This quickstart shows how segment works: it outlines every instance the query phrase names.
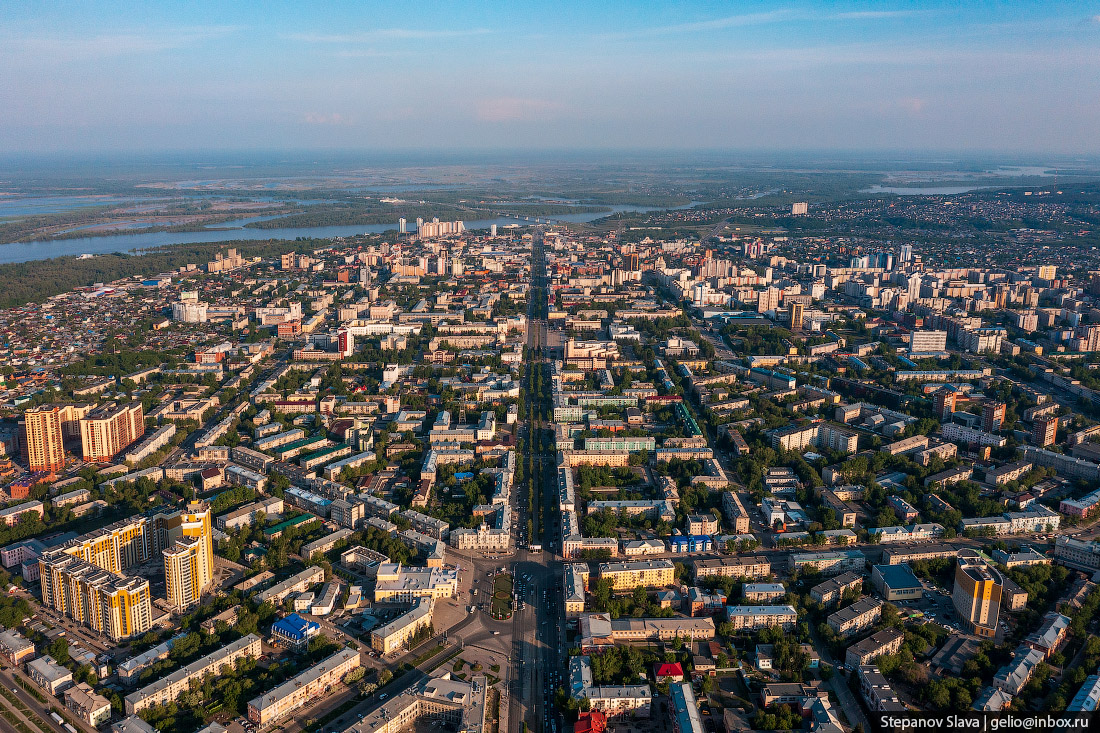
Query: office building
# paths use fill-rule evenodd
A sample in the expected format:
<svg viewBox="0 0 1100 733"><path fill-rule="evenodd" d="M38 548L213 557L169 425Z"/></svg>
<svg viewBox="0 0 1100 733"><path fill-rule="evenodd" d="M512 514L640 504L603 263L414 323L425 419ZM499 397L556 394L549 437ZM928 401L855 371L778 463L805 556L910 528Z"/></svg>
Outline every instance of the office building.
<svg viewBox="0 0 1100 733"><path fill-rule="evenodd" d="M871 579L873 584L885 600L891 602L899 601L920 600L924 588L908 564L895 564L893 565L876 565L872 567Z"/></svg>
<svg viewBox="0 0 1100 733"><path fill-rule="evenodd" d="M979 636L992 637L996 634L1003 582L1000 573L990 565L975 551L965 550L959 554L952 597L955 610L962 624L972 633Z"/></svg>
<svg viewBox="0 0 1100 733"><path fill-rule="evenodd" d="M42 471L52 472L63 469L65 465L62 422L62 407L35 407L26 411L21 422L21 441L23 458L27 462L28 470L33 472Z"/></svg>
<svg viewBox="0 0 1100 733"><path fill-rule="evenodd" d="M144 415L141 403L135 402L128 405L119 405L115 404L103 406L89 412L80 420L80 429L83 457L83 461L103 463L111 461L126 448L140 439L145 433Z"/></svg>

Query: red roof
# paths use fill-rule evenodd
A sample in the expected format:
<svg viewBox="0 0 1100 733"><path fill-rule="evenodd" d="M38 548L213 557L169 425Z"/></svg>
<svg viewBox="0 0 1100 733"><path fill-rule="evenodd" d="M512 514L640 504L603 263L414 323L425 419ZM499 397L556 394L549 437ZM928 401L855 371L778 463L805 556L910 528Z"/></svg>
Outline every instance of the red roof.
<svg viewBox="0 0 1100 733"><path fill-rule="evenodd" d="M577 722L574 724L574 733L603 733L606 728L606 716L600 711L580 712Z"/></svg>
<svg viewBox="0 0 1100 733"><path fill-rule="evenodd" d="M683 670L680 663L663 663L655 666L655 675L658 679L666 677L683 677Z"/></svg>

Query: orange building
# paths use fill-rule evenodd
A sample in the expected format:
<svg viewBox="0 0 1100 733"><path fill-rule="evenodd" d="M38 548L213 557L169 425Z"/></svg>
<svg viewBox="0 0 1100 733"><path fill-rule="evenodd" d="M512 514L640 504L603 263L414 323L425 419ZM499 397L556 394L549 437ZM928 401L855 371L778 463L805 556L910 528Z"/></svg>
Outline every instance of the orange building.
<svg viewBox="0 0 1100 733"><path fill-rule="evenodd" d="M56 471L64 468L65 463L62 425L63 421L62 408L57 406L32 408L25 412L22 428L22 453L30 471Z"/></svg>
<svg viewBox="0 0 1100 733"><path fill-rule="evenodd" d="M80 425L83 459L88 462L108 462L130 445L138 440L144 435L145 429L143 409L140 403L136 402L127 405L114 404L100 407L86 414L80 421Z"/></svg>

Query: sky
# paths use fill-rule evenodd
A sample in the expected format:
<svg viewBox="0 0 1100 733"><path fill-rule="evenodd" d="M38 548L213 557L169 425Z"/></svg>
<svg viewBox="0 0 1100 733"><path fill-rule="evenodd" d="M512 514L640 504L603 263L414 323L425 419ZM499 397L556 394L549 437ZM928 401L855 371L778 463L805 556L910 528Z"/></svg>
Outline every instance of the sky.
<svg viewBox="0 0 1100 733"><path fill-rule="evenodd" d="M1091 154L1100 151L1100 2L816 2L812 3L492 1L217 2L83 2L19 0L0 12L0 154L133 151L354 150L873 150Z"/></svg>

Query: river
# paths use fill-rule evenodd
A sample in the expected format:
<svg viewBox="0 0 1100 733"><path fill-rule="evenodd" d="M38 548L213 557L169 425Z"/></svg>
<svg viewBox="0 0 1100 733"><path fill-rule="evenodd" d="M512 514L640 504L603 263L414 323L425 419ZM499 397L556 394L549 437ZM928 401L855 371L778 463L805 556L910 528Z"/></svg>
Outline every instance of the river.
<svg viewBox="0 0 1100 733"><path fill-rule="evenodd" d="M243 228L247 222L277 218L257 216L212 226L220 228L190 232L160 232L116 234L55 240L44 240L0 245L0 264L23 262L84 254L98 254L125 252L170 245L245 240L348 237L366 233L380 233L397 228L397 221L387 224L365 225L343 225L265 229ZM590 221L623 211L649 212L666 210L658 207L608 206L609 211L556 215L538 218L577 223ZM495 224L499 226L533 224L511 216L489 219L465 221L466 229L486 229ZM415 228L415 221L409 221L410 230ZM686 208L698 202L686 206L672 208Z"/></svg>

